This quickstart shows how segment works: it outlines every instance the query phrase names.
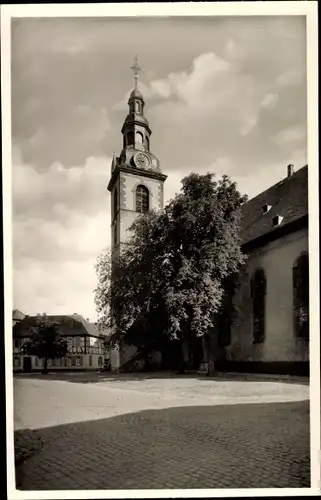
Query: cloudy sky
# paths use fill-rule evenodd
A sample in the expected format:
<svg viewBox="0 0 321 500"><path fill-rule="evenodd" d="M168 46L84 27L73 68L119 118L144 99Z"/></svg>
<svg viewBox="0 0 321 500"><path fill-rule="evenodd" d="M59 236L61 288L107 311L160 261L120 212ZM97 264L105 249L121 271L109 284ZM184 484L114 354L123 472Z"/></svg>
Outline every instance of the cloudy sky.
<svg viewBox="0 0 321 500"><path fill-rule="evenodd" d="M77 312L92 320L96 319L93 291L96 285L94 266L97 255L110 243L110 196L106 189L113 150L119 155L122 142L120 130L126 113L126 98L134 83L130 69L136 52L143 68L140 86L146 101L146 113L152 129L151 149L160 159L163 172L168 175L165 187L165 201L180 189L180 179L191 171L226 173L238 182L240 190L252 197L284 177L287 163L294 163L297 169L306 163L306 94L305 21L303 17L262 17L139 18L55 19L15 19L12 25L12 134L13 192L14 306L28 314L42 312L68 314Z"/></svg>

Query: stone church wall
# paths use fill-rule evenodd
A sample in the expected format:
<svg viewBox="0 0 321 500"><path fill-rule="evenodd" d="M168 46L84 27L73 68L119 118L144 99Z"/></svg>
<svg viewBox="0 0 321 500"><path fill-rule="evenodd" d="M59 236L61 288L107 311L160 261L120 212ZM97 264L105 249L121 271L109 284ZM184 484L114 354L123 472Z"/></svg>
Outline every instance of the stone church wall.
<svg viewBox="0 0 321 500"><path fill-rule="evenodd" d="M308 252L308 230L304 229L283 237L249 253L246 270L243 275L242 284L235 298L235 302L239 309L239 312L232 328L230 345L225 348L226 360L240 362L246 361L267 362L307 362L309 358L309 344L302 339L296 338L294 330L293 303L293 286L292 269L295 262L302 252ZM253 327L252 302L250 294L250 279L256 268L263 268L266 276L265 317L265 339L263 343L253 345Z"/></svg>

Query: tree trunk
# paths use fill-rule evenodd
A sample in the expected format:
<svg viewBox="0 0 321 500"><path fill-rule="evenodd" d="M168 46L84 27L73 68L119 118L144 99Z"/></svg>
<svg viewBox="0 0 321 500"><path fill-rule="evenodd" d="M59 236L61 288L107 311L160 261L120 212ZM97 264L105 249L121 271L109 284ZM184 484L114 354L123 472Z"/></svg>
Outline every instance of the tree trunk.
<svg viewBox="0 0 321 500"><path fill-rule="evenodd" d="M204 346L206 354L207 370L207 375L211 377L215 376L217 373L215 369L215 361L213 353L211 351L209 343L209 339L204 340Z"/></svg>
<svg viewBox="0 0 321 500"><path fill-rule="evenodd" d="M48 358L44 358L44 360L42 361L44 361L43 365L42 374L47 374L48 372Z"/></svg>
<svg viewBox="0 0 321 500"><path fill-rule="evenodd" d="M150 354L149 350L145 352L144 359L144 364L143 371L148 372L149 372L151 367L150 364Z"/></svg>
<svg viewBox="0 0 321 500"><path fill-rule="evenodd" d="M211 377L213 377L217 375L217 373L215 369L215 364L214 360L210 358L208 364L208 371L207 375Z"/></svg>
<svg viewBox="0 0 321 500"><path fill-rule="evenodd" d="M178 355L179 353L178 360L178 374L184 374L185 372L185 368L184 355L183 348L184 350L183 340L180 340L180 347L178 350Z"/></svg>

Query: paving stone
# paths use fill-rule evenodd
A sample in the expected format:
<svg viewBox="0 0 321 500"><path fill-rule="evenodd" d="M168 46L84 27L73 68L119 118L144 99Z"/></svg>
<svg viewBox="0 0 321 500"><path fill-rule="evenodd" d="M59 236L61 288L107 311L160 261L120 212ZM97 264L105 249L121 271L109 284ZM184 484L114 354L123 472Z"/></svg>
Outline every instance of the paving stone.
<svg viewBox="0 0 321 500"><path fill-rule="evenodd" d="M309 487L309 414L307 401L286 403L277 403L173 408L158 410L150 410L111 418L38 429L36 435L41 437L43 445L23 463L17 466L19 474L19 490L76 489L233 488L266 487ZM19 431L19 438L22 443L25 431ZM24 441L31 438L26 434Z"/></svg>

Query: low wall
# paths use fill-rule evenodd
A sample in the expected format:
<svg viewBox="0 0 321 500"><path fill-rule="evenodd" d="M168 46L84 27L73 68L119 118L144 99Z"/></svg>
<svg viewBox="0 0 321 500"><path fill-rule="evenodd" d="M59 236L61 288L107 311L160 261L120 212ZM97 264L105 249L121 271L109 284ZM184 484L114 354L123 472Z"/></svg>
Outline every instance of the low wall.
<svg viewBox="0 0 321 500"><path fill-rule="evenodd" d="M244 361L230 361L226 360L224 361L219 361L215 362L215 368L217 371L228 372L251 373L271 374L284 375L309 376L309 362L293 362L289 361L281 362L266 362Z"/></svg>

